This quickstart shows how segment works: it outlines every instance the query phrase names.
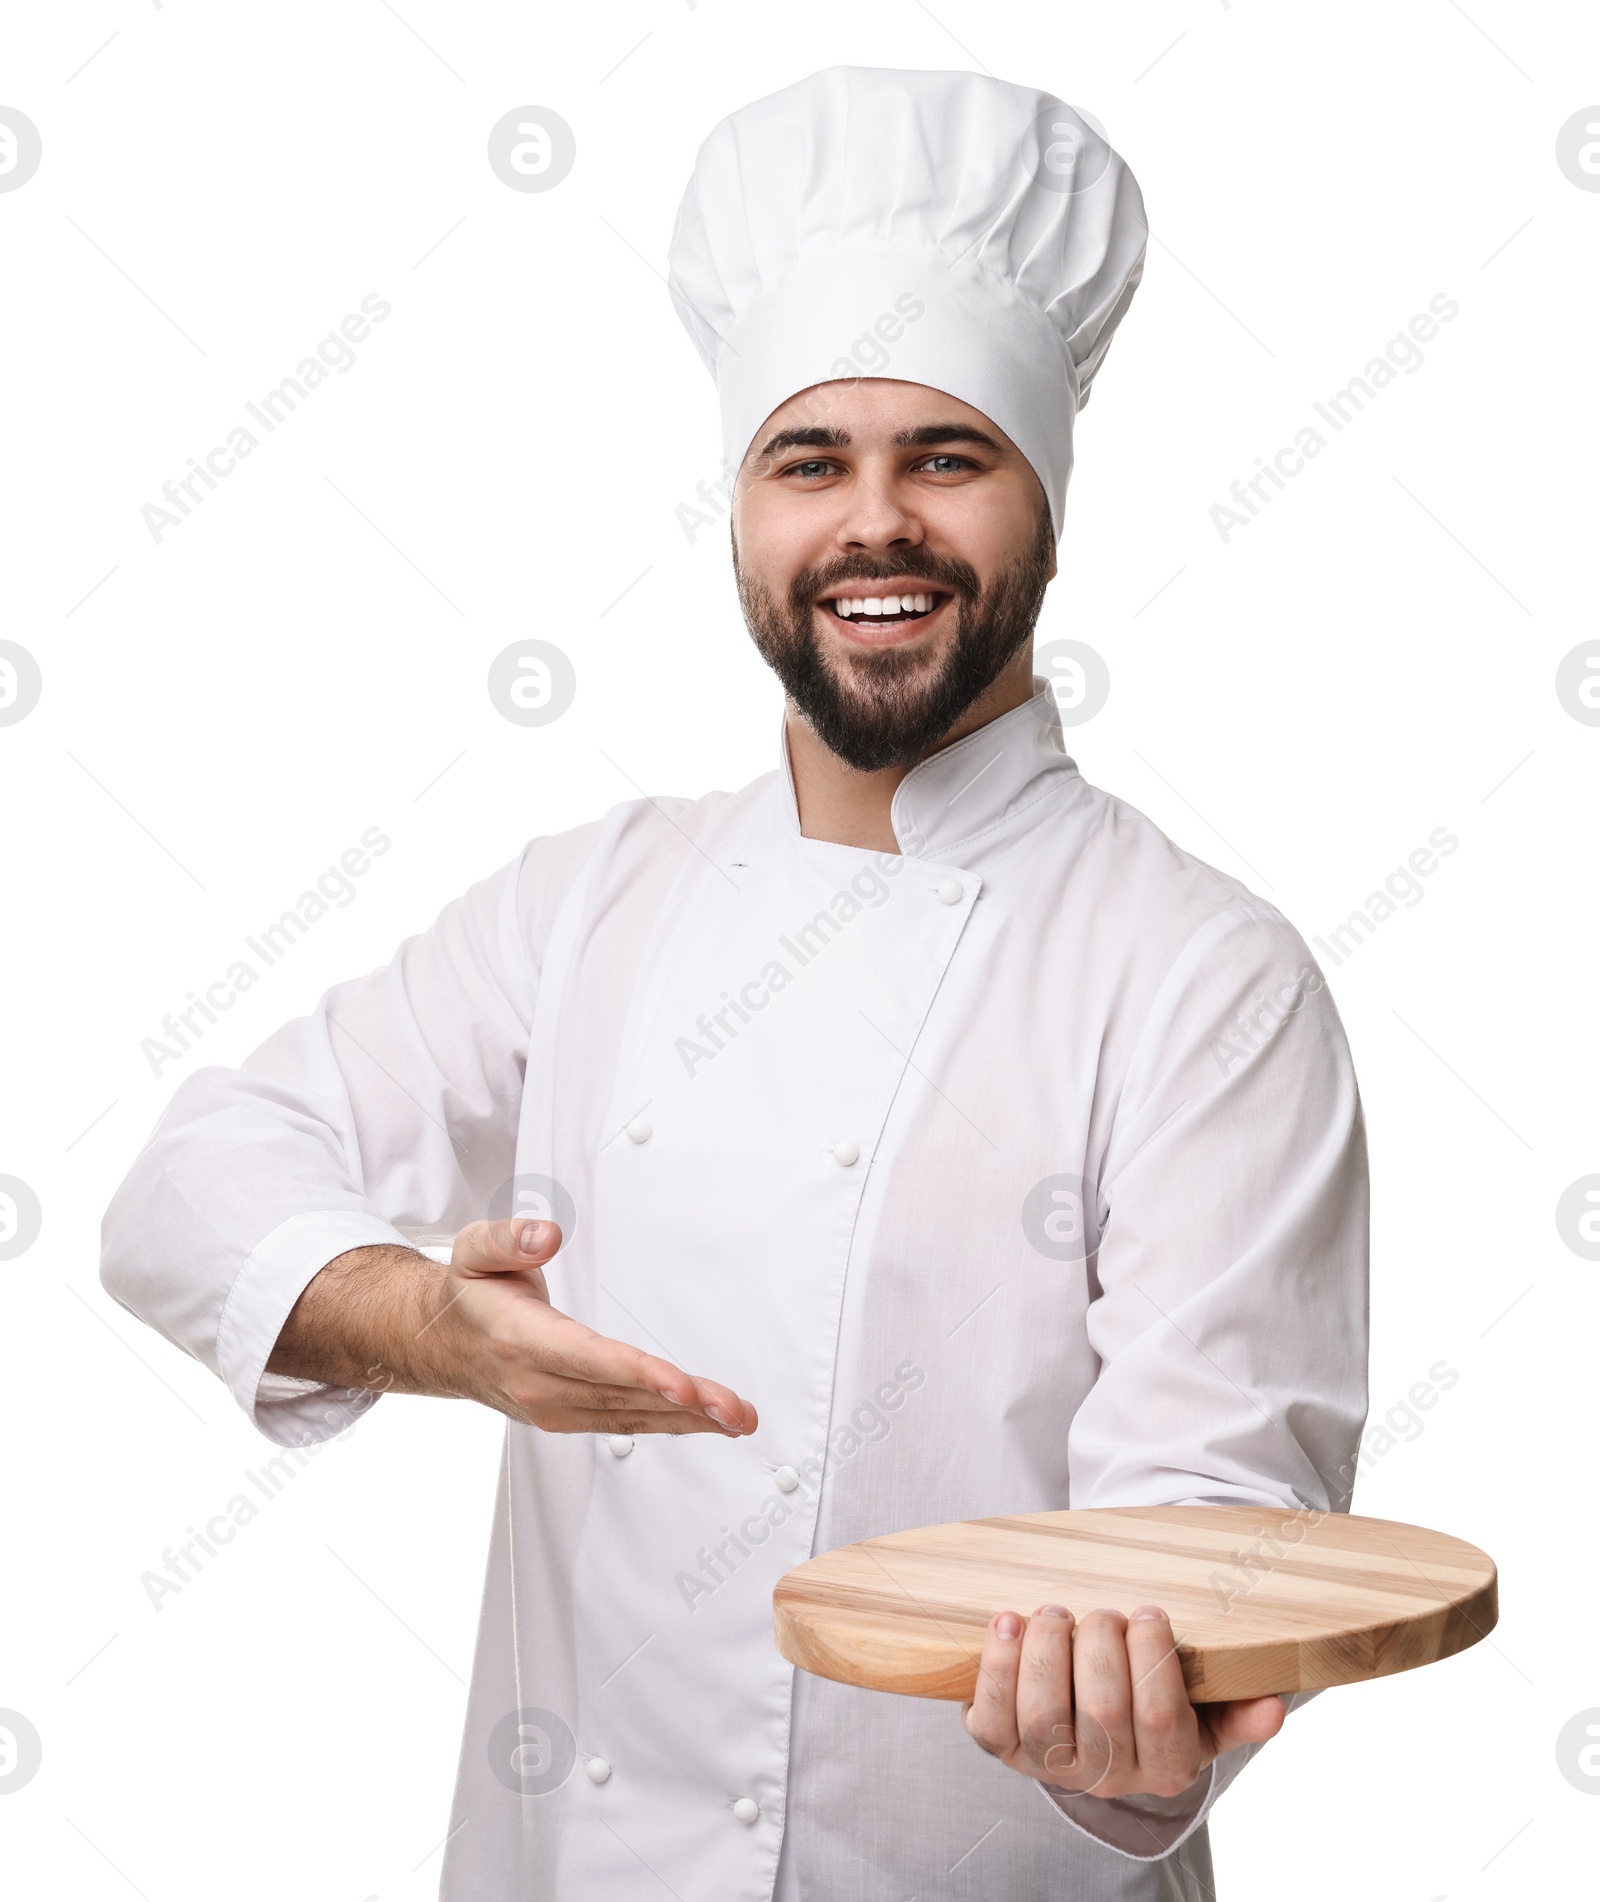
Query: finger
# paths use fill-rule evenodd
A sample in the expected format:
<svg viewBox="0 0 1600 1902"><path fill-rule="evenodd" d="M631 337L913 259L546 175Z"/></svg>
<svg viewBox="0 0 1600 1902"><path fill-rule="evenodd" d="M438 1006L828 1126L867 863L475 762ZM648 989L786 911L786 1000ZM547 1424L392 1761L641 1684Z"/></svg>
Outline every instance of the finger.
<svg viewBox="0 0 1600 1902"><path fill-rule="evenodd" d="M595 1380L539 1371L530 1385L536 1386L542 1404L553 1404L577 1412L597 1412L625 1408L653 1414L689 1413L697 1417L707 1417L716 1428L739 1438L754 1425L753 1409L740 1402L728 1417L750 1421L750 1427L740 1424L729 1427L721 1416L728 1410L722 1406L713 1411L701 1406L684 1407L660 1389L631 1385L607 1384Z"/></svg>
<svg viewBox="0 0 1600 1902"><path fill-rule="evenodd" d="M1020 1745L1033 1773L1051 1781L1070 1782L1079 1768L1072 1702L1074 1616L1064 1607L1046 1604L1029 1621L1022 1640L1016 1703L1016 1721Z"/></svg>
<svg viewBox="0 0 1600 1902"><path fill-rule="evenodd" d="M624 1411L674 1417L685 1416L706 1418L699 1410L682 1408L653 1391L632 1386L608 1385L546 1373L535 1373L525 1381L508 1383L513 1390L522 1389L541 1406L579 1414L594 1414Z"/></svg>
<svg viewBox="0 0 1600 1902"><path fill-rule="evenodd" d="M607 1365L621 1370L621 1383L651 1392L668 1404L698 1411L734 1433L753 1433L759 1421L755 1407L723 1384L689 1374L663 1358L598 1335L591 1335L587 1342L563 1335L559 1345L575 1357L573 1366L560 1368L578 1377L606 1378L599 1370Z"/></svg>
<svg viewBox="0 0 1600 1902"><path fill-rule="evenodd" d="M1199 1724L1189 1698L1169 1618L1160 1607L1142 1606L1130 1616L1126 1634L1126 1649L1132 1684L1134 1745L1141 1787L1155 1795L1177 1795L1191 1785L1211 1756L1201 1739Z"/></svg>
<svg viewBox="0 0 1600 1902"><path fill-rule="evenodd" d="M992 1618L985 1636L972 1703L964 1708L963 1721L969 1735L988 1752L1007 1759L1017 1750L1017 1692L1023 1621L1015 1612L1003 1611Z"/></svg>
<svg viewBox="0 0 1600 1902"><path fill-rule="evenodd" d="M537 1371L580 1382L599 1389L628 1389L652 1394L667 1403L709 1416L718 1425L739 1433L754 1432L757 1422L755 1408L718 1383L696 1380L670 1362L631 1345L609 1338L555 1310L544 1310L538 1317L537 1331L518 1345Z"/></svg>
<svg viewBox="0 0 1600 1902"><path fill-rule="evenodd" d="M737 1433L753 1433L759 1423L759 1417L753 1404L743 1399L723 1384L695 1376L696 1405L714 1419ZM660 1391L670 1392L670 1386Z"/></svg>
<svg viewBox="0 0 1600 1902"><path fill-rule="evenodd" d="M1079 1618L1074 1636L1074 1719L1078 1756L1077 1788L1086 1792L1116 1794L1125 1774L1135 1766L1131 1682L1125 1636L1126 1619L1115 1609L1099 1608Z"/></svg>
<svg viewBox="0 0 1600 1902"><path fill-rule="evenodd" d="M652 1356L643 1356L652 1364L648 1383L642 1376L638 1384L648 1384L670 1402L709 1413L712 1418L736 1431L753 1432L758 1422L756 1409L723 1384L703 1377L691 1376L668 1361Z"/></svg>
<svg viewBox="0 0 1600 1902"><path fill-rule="evenodd" d="M550 1404L521 1407L512 1402L505 1410L524 1423L550 1433L639 1436L646 1435L680 1436L694 1434L711 1434L726 1438L738 1437L700 1414L685 1410L667 1410L651 1413L641 1408L621 1408L605 1411Z"/></svg>
<svg viewBox="0 0 1600 1902"><path fill-rule="evenodd" d="M453 1244L451 1266L458 1272L470 1275L488 1275L510 1273L541 1267L560 1249L563 1234L557 1223L527 1219L471 1222L459 1232Z"/></svg>
<svg viewBox="0 0 1600 1902"><path fill-rule="evenodd" d="M1287 1711L1281 1698L1275 1695L1197 1706L1196 1715L1213 1755L1220 1755L1243 1744L1266 1742L1276 1735L1286 1721Z"/></svg>

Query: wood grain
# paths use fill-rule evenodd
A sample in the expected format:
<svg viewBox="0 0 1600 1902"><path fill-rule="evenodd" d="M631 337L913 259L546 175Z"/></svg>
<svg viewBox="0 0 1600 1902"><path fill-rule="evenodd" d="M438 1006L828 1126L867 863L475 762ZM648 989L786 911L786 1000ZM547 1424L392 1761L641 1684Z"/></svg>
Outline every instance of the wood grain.
<svg viewBox="0 0 1600 1902"><path fill-rule="evenodd" d="M1126 1614L1143 1603L1160 1604L1171 1619L1191 1703L1329 1687L1416 1668L1468 1648L1491 1631L1497 1621L1497 1574L1493 1561L1477 1547L1440 1532L1380 1519L1249 1506L1170 1506L1074 1510L978 1520L895 1533L821 1555L785 1574L774 1590L775 1639L787 1660L816 1675L864 1687L933 1699L970 1702L987 1623L1001 1609L1029 1615L1042 1603L1060 1603L1077 1615L1106 1606Z"/></svg>

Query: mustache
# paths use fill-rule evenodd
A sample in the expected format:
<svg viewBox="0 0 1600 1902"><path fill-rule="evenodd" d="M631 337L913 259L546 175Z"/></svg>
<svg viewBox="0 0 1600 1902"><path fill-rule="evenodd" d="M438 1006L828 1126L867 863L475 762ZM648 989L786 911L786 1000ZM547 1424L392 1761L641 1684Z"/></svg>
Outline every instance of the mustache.
<svg viewBox="0 0 1600 1902"><path fill-rule="evenodd" d="M969 563L953 557L925 553L918 558L853 555L807 569L796 576L789 589L790 606L798 614L809 608L820 593L846 582L892 582L904 579L925 582L957 596L974 600L982 595L982 584L977 572Z"/></svg>

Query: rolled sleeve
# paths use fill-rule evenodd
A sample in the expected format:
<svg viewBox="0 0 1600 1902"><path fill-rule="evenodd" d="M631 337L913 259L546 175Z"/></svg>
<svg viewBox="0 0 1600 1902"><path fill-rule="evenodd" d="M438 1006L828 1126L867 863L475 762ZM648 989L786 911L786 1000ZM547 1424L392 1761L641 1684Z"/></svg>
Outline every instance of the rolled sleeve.
<svg viewBox="0 0 1600 1902"><path fill-rule="evenodd" d="M264 1238L248 1258L224 1301L216 1339L217 1371L247 1415L265 1436L281 1444L305 1445L333 1437L353 1423L377 1398L376 1393L266 1375L265 1364L299 1295L321 1268L350 1249L380 1244L411 1245L403 1233L385 1220L354 1211L293 1216Z"/></svg>
<svg viewBox="0 0 1600 1902"><path fill-rule="evenodd" d="M202 1068L182 1084L104 1214L100 1278L113 1298L219 1376L260 1431L280 1443L305 1444L335 1435L372 1402L371 1394L264 1375L265 1364L293 1305L314 1275L339 1255L363 1245L438 1243L487 1213L490 1198L511 1176L540 955L550 916L593 843L594 827L531 843L519 857L448 905L430 929L405 941L387 966L329 989L311 1014L285 1025L235 1069Z"/></svg>

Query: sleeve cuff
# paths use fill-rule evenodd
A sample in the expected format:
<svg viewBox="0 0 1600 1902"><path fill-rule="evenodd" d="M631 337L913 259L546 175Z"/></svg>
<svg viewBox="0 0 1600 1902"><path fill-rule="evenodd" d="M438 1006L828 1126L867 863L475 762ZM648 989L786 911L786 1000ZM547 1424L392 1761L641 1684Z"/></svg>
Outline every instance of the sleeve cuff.
<svg viewBox="0 0 1600 1902"><path fill-rule="evenodd" d="M1133 1860L1154 1862L1171 1854L1199 1829L1216 1801L1264 1744L1243 1745L1215 1759L1189 1789L1172 1798L1141 1796L1106 1799L1037 1782L1040 1791L1063 1818L1082 1833ZM1280 1694L1288 1716L1321 1693L1315 1690Z"/></svg>
<svg viewBox="0 0 1600 1902"><path fill-rule="evenodd" d="M265 1364L289 1314L307 1284L331 1260L353 1248L374 1245L412 1246L404 1234L379 1216L347 1211L293 1216L267 1235L248 1256L228 1295L217 1331L218 1369L241 1407L262 1435L282 1446L303 1446L331 1439L354 1423L379 1397L372 1392L266 1375Z"/></svg>
<svg viewBox="0 0 1600 1902"><path fill-rule="evenodd" d="M1064 1819L1083 1834L1133 1860L1154 1862L1170 1854L1198 1829L1220 1789L1219 1774L1227 1759L1217 1758L1201 1774L1189 1789L1172 1798L1149 1795L1107 1798L1065 1790L1040 1782L1036 1785ZM1242 1750L1227 1755L1242 1756Z"/></svg>

